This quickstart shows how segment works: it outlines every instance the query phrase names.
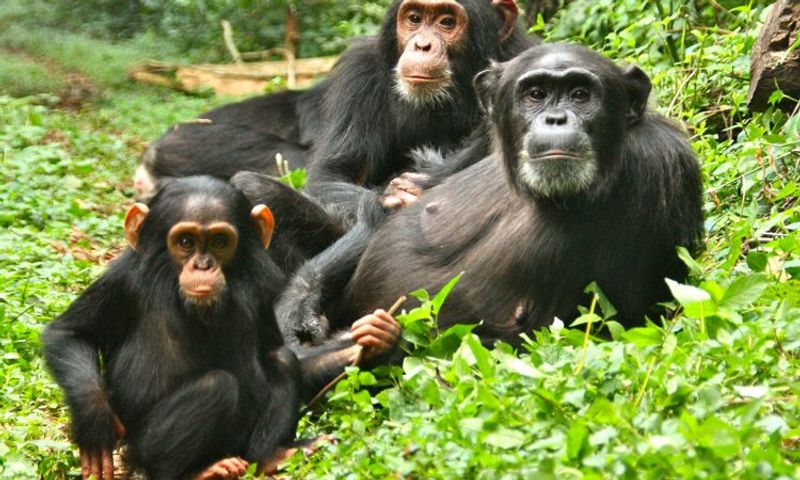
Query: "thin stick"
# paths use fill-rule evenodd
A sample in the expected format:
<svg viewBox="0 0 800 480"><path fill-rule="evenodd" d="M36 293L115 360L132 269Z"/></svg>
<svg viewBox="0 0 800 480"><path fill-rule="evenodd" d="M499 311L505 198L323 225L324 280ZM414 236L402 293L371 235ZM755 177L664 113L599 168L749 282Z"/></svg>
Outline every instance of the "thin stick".
<svg viewBox="0 0 800 480"><path fill-rule="evenodd" d="M223 38L225 45L233 59L234 63L238 64L242 64L242 58L240 53L234 42L233 37L233 33L231 25L227 20L222 20L221 24L223 31Z"/></svg>
<svg viewBox="0 0 800 480"><path fill-rule="evenodd" d="M313 408L325 395L330 390L339 382L346 377L347 373L346 371L341 373L319 391L307 405L309 409ZM362 361L365 354L365 349L361 346L356 346L358 347L356 355L350 366L353 367L359 366ZM392 306L387 312L388 314L393 316L395 313L407 300L407 296L401 296Z"/></svg>

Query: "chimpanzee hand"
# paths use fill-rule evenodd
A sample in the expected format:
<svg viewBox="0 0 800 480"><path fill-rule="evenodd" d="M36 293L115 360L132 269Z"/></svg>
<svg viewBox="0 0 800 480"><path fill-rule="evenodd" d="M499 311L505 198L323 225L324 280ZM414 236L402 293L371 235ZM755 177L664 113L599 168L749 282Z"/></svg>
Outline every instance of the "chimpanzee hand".
<svg viewBox="0 0 800 480"><path fill-rule="evenodd" d="M417 198L423 193L424 189L422 185L427 181L430 180L430 176L422 173L406 172L392 180L386 188L379 200L382 206L389 209L396 209L406 207L416 202Z"/></svg>
<svg viewBox="0 0 800 480"><path fill-rule="evenodd" d="M211 465L198 474L193 477L193 480L235 480L246 474L249 463L238 457L223 458Z"/></svg>
<svg viewBox="0 0 800 480"><path fill-rule="evenodd" d="M99 447L93 448L79 448L79 452L81 467L81 473L84 480L92 476L97 480L113 480L114 476L113 448ZM118 439L124 438L126 434L126 430L118 417L113 414L113 424L114 436Z"/></svg>
<svg viewBox="0 0 800 480"><path fill-rule="evenodd" d="M351 337L353 341L364 348L364 358L369 359L388 352L392 350L400 337L401 329L399 324L392 315L381 309L379 309L372 314L364 316L355 322L351 328Z"/></svg>

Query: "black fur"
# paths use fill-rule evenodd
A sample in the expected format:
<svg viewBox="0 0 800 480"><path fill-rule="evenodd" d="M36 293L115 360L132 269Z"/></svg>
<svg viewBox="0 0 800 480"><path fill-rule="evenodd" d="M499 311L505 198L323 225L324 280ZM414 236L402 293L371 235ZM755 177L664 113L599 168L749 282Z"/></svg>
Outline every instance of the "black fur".
<svg viewBox="0 0 800 480"><path fill-rule="evenodd" d="M319 106L327 87L327 82L323 82L313 88L303 91L289 91L259 96L215 109L200 115L198 121L178 124L170 128L164 135L149 146L142 158L142 167L154 182L157 191L174 178L195 175L210 175L227 180L235 173L242 170L263 172L275 175L279 173L275 157L279 152L292 169L306 166L308 150L320 127ZM139 192L140 197L145 198L155 192Z"/></svg>

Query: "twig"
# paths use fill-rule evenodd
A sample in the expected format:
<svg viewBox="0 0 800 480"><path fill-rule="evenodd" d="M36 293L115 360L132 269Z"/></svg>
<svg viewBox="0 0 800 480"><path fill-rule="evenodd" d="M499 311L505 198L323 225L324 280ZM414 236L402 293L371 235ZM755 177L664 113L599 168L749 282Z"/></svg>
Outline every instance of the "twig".
<svg viewBox="0 0 800 480"><path fill-rule="evenodd" d="M313 408L324 396L331 389L347 375L347 371L341 373L319 391L307 405L309 409ZM356 355L350 366L353 367L359 366L362 361L365 354L365 348L361 346L356 346L358 347ZM406 302L407 298L406 296L401 296L392 306L387 313L393 316L398 309Z"/></svg>
<svg viewBox="0 0 800 480"><path fill-rule="evenodd" d="M236 46L233 38L233 34L231 24L226 20L221 20L221 24L223 31L223 39L226 46L233 59L234 63L239 64L243 63L241 54Z"/></svg>

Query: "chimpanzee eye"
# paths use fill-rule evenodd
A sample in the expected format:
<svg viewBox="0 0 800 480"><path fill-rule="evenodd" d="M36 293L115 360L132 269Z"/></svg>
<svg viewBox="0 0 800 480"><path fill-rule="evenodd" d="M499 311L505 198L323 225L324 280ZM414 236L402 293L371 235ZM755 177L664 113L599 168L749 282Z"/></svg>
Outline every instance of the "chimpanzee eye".
<svg viewBox="0 0 800 480"><path fill-rule="evenodd" d="M439 22L441 26L445 29L450 30L456 27L457 23L456 19L454 17L450 16L445 16Z"/></svg>
<svg viewBox="0 0 800 480"><path fill-rule="evenodd" d="M590 92L584 88L577 88L572 91L570 95L573 101L577 102L582 103L588 102L590 100L591 96Z"/></svg>
<svg viewBox="0 0 800 480"><path fill-rule="evenodd" d="M537 102L545 100L547 97L547 92L540 88L533 88L527 92L527 97L530 99Z"/></svg>
<svg viewBox="0 0 800 480"><path fill-rule="evenodd" d="M195 248L196 243L192 235L188 234L181 234L178 240L178 245L183 249L189 251Z"/></svg>
<svg viewBox="0 0 800 480"><path fill-rule="evenodd" d="M211 247L219 250L223 249L227 247L229 242L227 236L223 235L217 235L212 238Z"/></svg>
<svg viewBox="0 0 800 480"><path fill-rule="evenodd" d="M416 25L416 24L420 24L422 22L422 18L420 14L416 13L410 13L407 18L409 22Z"/></svg>

